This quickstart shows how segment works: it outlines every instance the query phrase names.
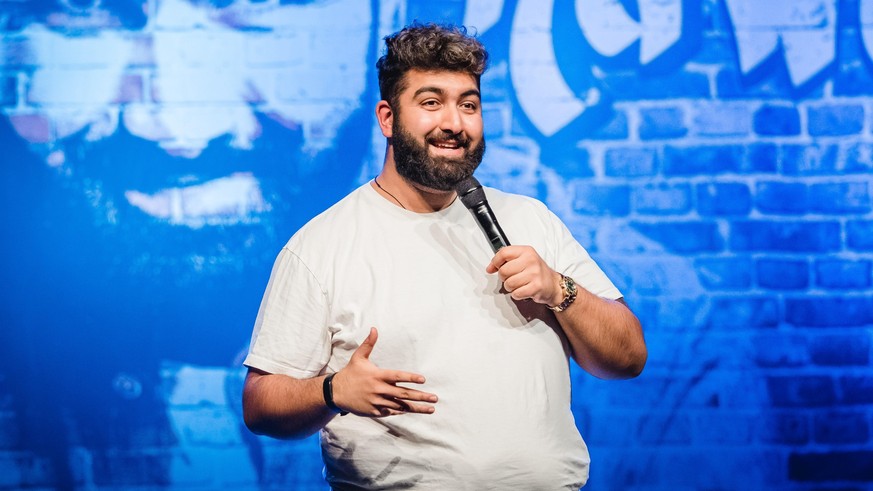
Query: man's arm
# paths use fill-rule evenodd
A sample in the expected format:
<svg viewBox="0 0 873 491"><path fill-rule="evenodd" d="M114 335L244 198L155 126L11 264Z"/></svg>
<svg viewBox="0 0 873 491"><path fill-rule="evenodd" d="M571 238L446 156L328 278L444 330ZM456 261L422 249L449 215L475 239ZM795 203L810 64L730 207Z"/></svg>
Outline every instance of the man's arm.
<svg viewBox="0 0 873 491"><path fill-rule="evenodd" d="M243 413L245 424L252 432L279 438L302 438L312 434L326 425L337 413L326 406L322 389L325 377L321 376L308 379L299 379L280 374L270 374L250 367L243 389ZM372 327L369 335L353 354L347 366L335 374L333 381L333 398L336 405L343 410L365 417L379 417L402 414L408 412L429 414L435 412L431 404L437 402L436 395L396 385L400 383L422 384L426 379L421 375L403 371L382 369L368 360L378 338L377 330Z"/></svg>
<svg viewBox="0 0 873 491"><path fill-rule="evenodd" d="M613 301L598 297L579 286L576 300L564 311L555 314L571 346L574 358L583 369L600 378L633 378L641 373L647 358L647 351L640 322L621 299ZM485 270L489 273L498 273L507 290L515 300L529 299L550 306L556 306L563 301L563 291L560 286L560 274L550 268L533 248L528 246L508 246L499 250Z"/></svg>

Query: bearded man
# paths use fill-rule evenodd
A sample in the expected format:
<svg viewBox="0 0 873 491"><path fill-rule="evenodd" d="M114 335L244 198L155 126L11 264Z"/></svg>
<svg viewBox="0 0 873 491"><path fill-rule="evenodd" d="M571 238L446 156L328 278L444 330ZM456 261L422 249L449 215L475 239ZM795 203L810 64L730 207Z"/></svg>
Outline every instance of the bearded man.
<svg viewBox="0 0 873 491"><path fill-rule="evenodd" d="M570 358L598 378L629 378L640 374L648 356L639 321L622 301L622 296L560 220L537 200L487 188L488 200L513 244L493 253L476 222L458 198L454 187L473 174L485 151L479 80L487 65L487 50L461 27L414 24L386 38L387 51L377 63L381 96L374 112L388 146L381 173L301 228L279 253L258 315L246 364L249 368L244 391L244 417L251 431L280 438L300 438L320 430L326 478L333 489L578 489L587 482L589 456L570 409Z"/></svg>

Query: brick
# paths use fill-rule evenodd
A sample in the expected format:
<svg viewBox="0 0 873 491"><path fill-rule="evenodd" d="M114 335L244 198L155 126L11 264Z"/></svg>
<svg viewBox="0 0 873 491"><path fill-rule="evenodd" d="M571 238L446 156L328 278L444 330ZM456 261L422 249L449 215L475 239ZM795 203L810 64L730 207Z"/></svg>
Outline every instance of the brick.
<svg viewBox="0 0 873 491"><path fill-rule="evenodd" d="M707 216L747 215L751 208L751 194L746 184L726 182L722 183L706 183L697 185L697 210L700 215Z"/></svg>
<svg viewBox="0 0 873 491"><path fill-rule="evenodd" d="M786 145L782 147L782 172L787 175L811 175L838 174L838 167L839 149L837 145L829 144L813 144L811 145Z"/></svg>
<svg viewBox="0 0 873 491"><path fill-rule="evenodd" d="M846 227L847 233L847 243L848 247L854 250L869 251L873 250L873 220L849 220Z"/></svg>
<svg viewBox="0 0 873 491"><path fill-rule="evenodd" d="M698 415L693 418L693 439L695 445L741 445L751 443L754 428L757 416L742 414L713 411Z"/></svg>
<svg viewBox="0 0 873 491"><path fill-rule="evenodd" d="M779 412L767 414L759 421L758 434L764 443L791 445L802 445L808 443L811 437L810 423L808 415L793 411L791 412Z"/></svg>
<svg viewBox="0 0 873 491"><path fill-rule="evenodd" d="M841 162L839 162L839 169L844 173L868 173L873 171L873 144L862 142L857 142L846 146L841 156Z"/></svg>
<svg viewBox="0 0 873 491"><path fill-rule="evenodd" d="M710 325L714 327L746 328L763 327L773 327L777 325L779 320L778 302L774 298L766 297L753 297L732 296L728 297L714 297L711 301L712 307L709 320Z"/></svg>
<svg viewBox="0 0 873 491"><path fill-rule="evenodd" d="M709 81L706 74L689 72L678 70L672 71L665 75L657 75L653 74L645 77L640 77L638 71L612 71L603 76L603 83L611 89L611 93L622 100L658 100L680 98L708 98L710 94Z"/></svg>
<svg viewBox="0 0 873 491"><path fill-rule="evenodd" d="M583 183L577 183L574 189L574 200L573 207L576 212L591 215L600 215L623 216L628 215L630 208L630 187L625 185L606 185Z"/></svg>
<svg viewBox="0 0 873 491"><path fill-rule="evenodd" d="M829 412L816 415L814 419L814 436L816 442L824 444L839 444L866 443L870 436L870 427L866 413L850 412Z"/></svg>
<svg viewBox="0 0 873 491"><path fill-rule="evenodd" d="M752 261L746 257L730 256L732 257L698 258L694 262L699 281L706 289L745 289L751 285Z"/></svg>
<svg viewBox="0 0 873 491"><path fill-rule="evenodd" d="M794 375L767 377L766 382L771 402L774 407L795 407L799 408L814 407L826 407L836 402L836 394L833 380L827 376L819 375Z"/></svg>
<svg viewBox="0 0 873 491"><path fill-rule="evenodd" d="M658 172L659 164L658 154L654 148L646 148L622 147L609 149L605 152L604 161L606 175L616 177L631 177L650 176L654 175Z"/></svg>
<svg viewBox="0 0 873 491"><path fill-rule="evenodd" d="M863 130L864 124L864 108L860 105L848 104L846 105L838 105L814 107L809 107L808 112L808 131L811 136L841 136L858 134Z"/></svg>
<svg viewBox="0 0 873 491"><path fill-rule="evenodd" d="M871 360L870 337L866 332L862 334L848 335L816 336L811 340L810 353L812 362L821 366L868 366Z"/></svg>
<svg viewBox="0 0 873 491"><path fill-rule="evenodd" d="M681 108L672 107L668 108L656 108L640 109L640 116L639 137L644 140L679 138L685 136L688 132L685 122L684 112Z"/></svg>
<svg viewBox="0 0 873 491"><path fill-rule="evenodd" d="M769 490L782 489L773 483L784 482L784 457L777 451L759 448L718 446L702 451L698 449L673 449L669 448L658 449L656 461L659 469L650 475L658 476L658 482L662 487L636 487L614 488L608 485L605 489L616 489L640 491L677 491L743 489Z"/></svg>
<svg viewBox="0 0 873 491"><path fill-rule="evenodd" d="M764 288L780 290L805 289L809 286L809 264L804 260L778 259L761 259L756 262L756 271L757 281L760 286Z"/></svg>
<svg viewBox="0 0 873 491"><path fill-rule="evenodd" d="M839 383L840 390L842 394L842 400L843 404L853 405L858 404L873 404L873 376L856 376L845 376L840 378Z"/></svg>
<svg viewBox="0 0 873 491"><path fill-rule="evenodd" d="M709 308L707 299L702 296L692 298L668 298L662 297L657 300L641 301L639 307L651 322L651 327L657 327L667 330L677 331L681 330L702 328ZM633 310L637 310L636 304Z"/></svg>
<svg viewBox="0 0 873 491"><path fill-rule="evenodd" d="M731 223L730 248L735 251L829 252L839 249L840 245L840 226L839 222L821 221L743 221Z"/></svg>
<svg viewBox="0 0 873 491"><path fill-rule="evenodd" d="M687 213L691 208L691 187L687 184L679 184L673 185L664 183L649 184L633 188L631 197L632 207L638 213L659 215L680 214Z"/></svg>
<svg viewBox="0 0 873 491"><path fill-rule="evenodd" d="M785 300L785 314L787 322L798 326L824 327L831 326L858 326L873 324L873 296L840 297L831 296L827 297L814 297L790 298Z"/></svg>
<svg viewBox="0 0 873 491"><path fill-rule="evenodd" d="M760 80L744 76L741 72L734 68L726 68L719 71L716 75L716 98L723 99L784 99L787 94L792 94L796 91L785 70L775 70L765 78ZM804 92L804 96L814 99L822 97L822 91L820 87L813 87L808 92ZM725 66L735 66L734 63Z"/></svg>
<svg viewBox="0 0 873 491"><path fill-rule="evenodd" d="M554 145L556 146L544 146L541 150L540 157L540 161L545 162L554 169L561 169L561 174L563 178L568 179L583 177L590 177L594 175L593 169L590 164L590 156L587 149L573 145L569 149L562 146ZM513 150L518 153L518 148Z"/></svg>
<svg viewBox="0 0 873 491"><path fill-rule="evenodd" d="M816 273L816 285L824 288L833 289L858 289L869 288L873 282L873 268L870 260L820 259L816 261L815 269Z"/></svg>
<svg viewBox="0 0 873 491"><path fill-rule="evenodd" d="M629 126L628 117L625 111L615 110L610 119L596 129L583 135L582 140L626 140L629 136Z"/></svg>
<svg viewBox="0 0 873 491"><path fill-rule="evenodd" d="M751 131L751 125L750 111L747 105L734 103L723 103L719 102L713 103L704 102L699 104L695 109L692 125L695 135L709 137L737 137L749 135Z"/></svg>
<svg viewBox="0 0 873 491"><path fill-rule="evenodd" d="M793 106L764 105L755 112L754 117L754 130L758 135L767 136L788 136L799 135L801 130L800 119L800 115L797 109Z"/></svg>
<svg viewBox="0 0 873 491"><path fill-rule="evenodd" d="M659 413L655 412L648 412L640 421L637 427L637 440L643 443L652 444L690 444L692 440L692 426L688 416L674 412Z"/></svg>
<svg viewBox="0 0 873 491"><path fill-rule="evenodd" d="M738 171L742 165L744 157L744 149L737 145L683 147L669 146L664 148L663 171L665 175L674 176L708 174L719 174Z"/></svg>
<svg viewBox="0 0 873 491"><path fill-rule="evenodd" d="M664 245L669 251L683 253L708 251L713 252L722 250L724 241L715 222L664 222L654 223L632 222L631 226L648 237Z"/></svg>
<svg viewBox="0 0 873 491"><path fill-rule="evenodd" d="M774 173L778 171L780 155L779 147L773 144L767 143L752 143L747 146L747 155L746 164L742 170L746 173Z"/></svg>
<svg viewBox="0 0 873 491"><path fill-rule="evenodd" d="M764 181L756 183L755 194L755 204L757 209L763 212L783 215L788 214L803 214L807 212L809 206L808 189L806 185L802 183L793 182L771 181Z"/></svg>
<svg viewBox="0 0 873 491"><path fill-rule="evenodd" d="M782 368L803 366L809 364L808 343L804 336L776 333L768 333L756 336L753 340L754 352L753 358L757 366L764 368Z"/></svg>
<svg viewBox="0 0 873 491"><path fill-rule="evenodd" d="M866 213L871 212L871 200L868 181L854 181L852 182L820 183L811 185L809 189L810 197L810 207L812 211L831 214Z"/></svg>
<svg viewBox="0 0 873 491"><path fill-rule="evenodd" d="M806 482L845 481L873 481L873 451L868 450L850 451L842 451L831 450L824 452L812 452L806 453L796 452L790 453L788 462L789 472L788 476L790 480Z"/></svg>

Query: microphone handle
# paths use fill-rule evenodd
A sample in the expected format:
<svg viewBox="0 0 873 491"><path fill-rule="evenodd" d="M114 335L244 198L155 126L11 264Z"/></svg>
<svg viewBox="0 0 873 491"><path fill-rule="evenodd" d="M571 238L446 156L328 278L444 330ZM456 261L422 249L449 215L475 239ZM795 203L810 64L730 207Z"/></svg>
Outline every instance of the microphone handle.
<svg viewBox="0 0 873 491"><path fill-rule="evenodd" d="M486 201L470 209L476 218L477 222L489 241L492 249L495 253L503 247L510 245L508 240L505 234L499 225L493 212Z"/></svg>

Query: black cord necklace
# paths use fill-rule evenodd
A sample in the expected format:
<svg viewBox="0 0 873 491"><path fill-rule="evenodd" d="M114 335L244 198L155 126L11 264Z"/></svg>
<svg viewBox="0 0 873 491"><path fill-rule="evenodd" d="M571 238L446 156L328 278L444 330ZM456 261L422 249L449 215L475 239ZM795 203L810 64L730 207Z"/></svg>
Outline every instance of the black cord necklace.
<svg viewBox="0 0 873 491"><path fill-rule="evenodd" d="M374 177L374 181L378 188L380 189L386 193L390 196L406 211L406 207L402 204L398 198L391 193L384 189L379 183L376 177Z"/></svg>

